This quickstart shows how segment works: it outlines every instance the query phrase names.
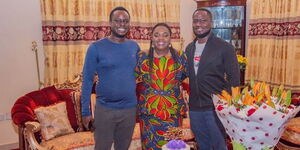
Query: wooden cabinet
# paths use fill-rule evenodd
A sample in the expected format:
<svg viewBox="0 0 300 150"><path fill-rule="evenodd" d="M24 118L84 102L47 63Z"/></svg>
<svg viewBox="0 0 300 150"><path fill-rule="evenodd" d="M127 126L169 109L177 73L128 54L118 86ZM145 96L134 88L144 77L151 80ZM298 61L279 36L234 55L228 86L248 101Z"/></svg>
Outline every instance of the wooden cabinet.
<svg viewBox="0 0 300 150"><path fill-rule="evenodd" d="M246 0L195 0L197 3L197 7L199 8L203 7L209 9L211 12L213 16L213 25L212 32L217 36L223 39L234 46L237 54L239 54L243 56L245 56L245 48L246 14ZM241 84L244 84L244 70L241 70Z"/></svg>

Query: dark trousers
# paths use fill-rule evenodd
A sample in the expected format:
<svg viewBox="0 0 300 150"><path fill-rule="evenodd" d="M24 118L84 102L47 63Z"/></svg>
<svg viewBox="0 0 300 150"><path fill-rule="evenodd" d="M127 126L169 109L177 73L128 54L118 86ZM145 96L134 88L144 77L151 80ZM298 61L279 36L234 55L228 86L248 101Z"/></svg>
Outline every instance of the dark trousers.
<svg viewBox="0 0 300 150"><path fill-rule="evenodd" d="M135 126L136 116L136 108L124 109L115 109L107 108L103 106L99 105L96 105L95 112L95 131L94 135L95 139L95 150L110 150L113 142L114 144L114 149L117 150L128 150L128 148L131 142L133 131Z"/></svg>
<svg viewBox="0 0 300 150"><path fill-rule="evenodd" d="M196 138L197 143L199 146L200 150L227 150L227 146L225 140L225 132L224 127L223 127L214 110L210 110L212 111L204 111L200 112L190 111L189 113L192 132L193 132Z"/></svg>

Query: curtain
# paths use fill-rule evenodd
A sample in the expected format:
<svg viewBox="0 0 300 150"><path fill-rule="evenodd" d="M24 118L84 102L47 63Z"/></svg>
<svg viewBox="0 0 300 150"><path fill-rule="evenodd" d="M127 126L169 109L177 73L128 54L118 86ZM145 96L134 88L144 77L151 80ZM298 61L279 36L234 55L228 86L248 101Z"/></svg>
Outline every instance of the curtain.
<svg viewBox="0 0 300 150"><path fill-rule="evenodd" d="M286 88L296 92L300 92L300 15L300 0L252 0L252 4L250 17L249 36L247 55L249 62L246 69L246 81L248 82L252 78L258 81L269 83L273 86L277 86L283 84Z"/></svg>
<svg viewBox="0 0 300 150"><path fill-rule="evenodd" d="M123 6L128 10L131 16L131 24L130 31L126 38L135 40L138 42L142 50L147 50L149 46L151 27L160 22L166 22L172 27L172 43L174 48L180 49L180 29L179 25L180 15L180 0L40 0L41 4L42 20L43 42L45 57L45 76L44 83L46 86L66 81L72 79L74 75L81 72L84 61L86 51L89 44L94 41L110 35L109 18L110 11L117 6Z"/></svg>

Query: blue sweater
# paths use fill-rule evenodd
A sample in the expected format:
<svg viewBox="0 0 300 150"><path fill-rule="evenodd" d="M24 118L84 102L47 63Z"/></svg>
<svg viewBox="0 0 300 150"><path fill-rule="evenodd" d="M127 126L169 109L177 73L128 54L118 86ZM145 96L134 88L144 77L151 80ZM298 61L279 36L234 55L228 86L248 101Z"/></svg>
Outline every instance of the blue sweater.
<svg viewBox="0 0 300 150"><path fill-rule="evenodd" d="M127 39L122 43L115 43L106 38L93 42L89 47L86 54L85 61L83 69L83 77L81 101L82 115L85 117L91 115L90 110L90 96L92 91L93 81L95 73L97 73L99 78L99 82L96 86L96 92L97 96L96 105L102 105L114 109L120 109L136 107L137 99L135 90L136 88L136 84L134 74L134 69L137 62L137 54L139 50L139 47L136 42Z"/></svg>

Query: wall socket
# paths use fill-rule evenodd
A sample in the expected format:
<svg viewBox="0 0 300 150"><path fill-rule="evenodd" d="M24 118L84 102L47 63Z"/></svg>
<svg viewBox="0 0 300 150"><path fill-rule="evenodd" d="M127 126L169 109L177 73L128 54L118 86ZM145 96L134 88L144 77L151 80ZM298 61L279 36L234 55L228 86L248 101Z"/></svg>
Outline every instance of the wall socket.
<svg viewBox="0 0 300 150"><path fill-rule="evenodd" d="M11 113L0 113L0 121L9 120L11 120Z"/></svg>

